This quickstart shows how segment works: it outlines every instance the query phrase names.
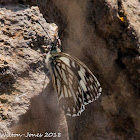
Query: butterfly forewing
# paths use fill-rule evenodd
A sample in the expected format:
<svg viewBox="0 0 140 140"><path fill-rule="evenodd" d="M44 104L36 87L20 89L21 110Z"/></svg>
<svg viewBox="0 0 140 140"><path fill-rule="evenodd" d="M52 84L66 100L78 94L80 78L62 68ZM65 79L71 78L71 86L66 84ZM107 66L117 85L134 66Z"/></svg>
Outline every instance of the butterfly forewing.
<svg viewBox="0 0 140 140"><path fill-rule="evenodd" d="M53 78L54 87L55 87L57 94L58 92L58 97L60 101L60 105L64 110L66 114L66 115L73 116L79 116L84 110L86 105L97 99L100 96L101 92L101 88L99 83L95 76L92 73L87 67L87 66L77 59L65 53L57 53L52 55L51 64L51 66Z"/></svg>

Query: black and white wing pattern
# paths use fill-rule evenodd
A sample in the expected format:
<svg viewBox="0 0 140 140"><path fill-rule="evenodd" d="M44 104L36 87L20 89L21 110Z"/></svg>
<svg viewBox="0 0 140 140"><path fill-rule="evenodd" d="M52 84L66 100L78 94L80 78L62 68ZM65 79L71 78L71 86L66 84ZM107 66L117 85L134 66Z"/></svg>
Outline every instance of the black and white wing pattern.
<svg viewBox="0 0 140 140"><path fill-rule="evenodd" d="M85 109L85 105L86 105L92 102L97 99L100 95L102 90L100 85L97 79L88 68L88 67L77 59L65 53L55 53L57 54L52 54L50 65L51 65L52 76L53 80L53 84L58 94L59 101L60 105L68 116L79 116Z"/></svg>

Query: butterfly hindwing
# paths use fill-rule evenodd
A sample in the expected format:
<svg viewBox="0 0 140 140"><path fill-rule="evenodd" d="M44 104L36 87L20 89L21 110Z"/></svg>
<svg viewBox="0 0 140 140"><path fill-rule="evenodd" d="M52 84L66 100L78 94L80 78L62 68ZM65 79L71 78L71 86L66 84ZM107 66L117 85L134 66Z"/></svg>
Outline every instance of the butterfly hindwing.
<svg viewBox="0 0 140 140"><path fill-rule="evenodd" d="M52 56L51 63L53 79L54 86L58 95L58 97L60 101L60 105L64 110L67 115L72 116L79 116L84 110L86 105L92 102L98 98L100 96L101 92L101 88L99 83L95 76L92 73L87 67L87 66L77 59L65 53L58 53L53 55Z"/></svg>

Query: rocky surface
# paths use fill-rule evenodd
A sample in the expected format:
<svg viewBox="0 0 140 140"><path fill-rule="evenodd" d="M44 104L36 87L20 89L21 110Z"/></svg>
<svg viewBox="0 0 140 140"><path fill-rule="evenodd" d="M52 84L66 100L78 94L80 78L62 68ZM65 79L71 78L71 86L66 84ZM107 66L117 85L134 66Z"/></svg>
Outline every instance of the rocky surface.
<svg viewBox="0 0 140 140"><path fill-rule="evenodd" d="M31 5L38 5L40 10L47 22L58 24L59 33L62 43L62 50L78 58L86 64L96 76L102 85L103 91L101 98L97 101L87 106L85 110L80 117L74 118L67 117L67 120L70 140L140 140L140 126L139 109L140 77L140 55L139 57L140 45L140 21L139 10L140 2L137 0L118 0L114 1L108 0L82 0L76 1L64 0L38 0L38 4L33 0L27 0L27 3ZM15 4L1 9L1 31L0 38L2 38L0 42L1 46L0 55L0 66L1 78L0 76L1 87L0 91L1 95L1 132L10 130L7 128L12 122L11 130L17 133L25 133L28 131L35 132L56 131L61 130L62 134L61 140L68 138L67 133L67 127L64 115L60 111L56 103L56 95L51 86L51 82L46 88L46 86L49 81L46 75L47 71L44 67L44 53L41 47L50 43L41 27L36 21L40 20L45 28L52 32L52 38L56 31L56 26L53 24L46 24L42 17L38 12L36 8L32 8L20 5L20 7ZM17 3L23 3L26 1L10 1L8 2ZM7 1L3 1L3 7L7 6ZM12 123L18 121L21 120L15 124Z"/></svg>
<svg viewBox="0 0 140 140"><path fill-rule="evenodd" d="M59 32L61 34L62 45L63 51L75 56L85 63L93 72L99 80L103 89L102 97L97 101L88 106L85 112L79 118L67 118L69 131L69 135L71 140L119 140L136 140L140 139L140 124L139 113L140 73L140 57L139 53L140 49L140 19L139 12L140 2L137 0L118 0L114 1L108 0L88 0L80 1L58 0L60 1L52 0L38 0L38 5L45 18L47 21L56 23L59 27ZM28 1L32 6L32 0Z"/></svg>
<svg viewBox="0 0 140 140"><path fill-rule="evenodd" d="M62 133L61 139L67 140L67 127L64 115L61 112L58 107L57 97L51 85L52 84L48 85L49 81L48 75L48 71L44 64L44 61L46 56L45 47L51 44L51 42L57 34L57 25L53 24L46 23L46 21L40 13L37 7L30 7L26 5L22 5L17 3L17 1L12 1L12 4L8 3L3 3L0 6L0 134L13 133L22 134L26 134L27 132L34 133L43 133L45 136L45 132L58 132ZM19 140L25 139L24 135L23 137L7 138L16 140L15 139ZM41 26L49 33L49 38L47 35ZM29 138L34 140L34 138Z"/></svg>

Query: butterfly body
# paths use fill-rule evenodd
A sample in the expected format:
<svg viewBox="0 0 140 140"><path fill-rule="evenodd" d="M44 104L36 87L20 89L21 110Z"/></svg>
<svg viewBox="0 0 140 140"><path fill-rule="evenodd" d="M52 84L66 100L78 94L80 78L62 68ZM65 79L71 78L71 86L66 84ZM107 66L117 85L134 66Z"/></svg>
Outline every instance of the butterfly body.
<svg viewBox="0 0 140 140"><path fill-rule="evenodd" d="M100 95L102 90L100 85L97 79L88 68L86 65L79 60L74 57L73 57L66 53L62 53L60 49L56 46L57 45L51 47L48 53L45 61L47 66L51 73L53 84L54 87L58 95L59 103L60 105L63 109L67 116L79 116L85 109L85 105L86 105L92 102L97 99Z"/></svg>

